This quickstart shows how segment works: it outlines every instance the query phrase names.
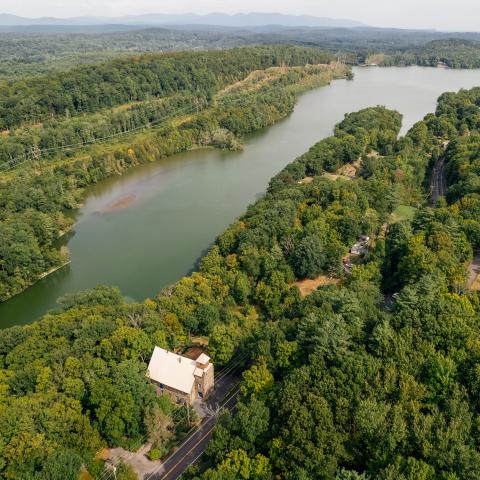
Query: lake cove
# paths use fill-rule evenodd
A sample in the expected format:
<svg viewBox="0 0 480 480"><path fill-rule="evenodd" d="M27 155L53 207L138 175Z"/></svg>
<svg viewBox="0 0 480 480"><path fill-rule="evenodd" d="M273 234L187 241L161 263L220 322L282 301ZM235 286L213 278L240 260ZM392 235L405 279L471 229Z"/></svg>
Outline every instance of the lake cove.
<svg viewBox="0 0 480 480"><path fill-rule="evenodd" d="M354 68L354 81L336 80L331 85L302 94L291 116L273 126L248 137L243 151L237 152L203 149L184 153L130 170L124 176L111 178L87 189L83 207L76 213L76 226L64 239L71 253L71 263L39 281L33 286L7 302L0 304L0 328L29 323L56 306L56 299L68 292L89 288L101 283L119 286L126 296L138 300L151 296L189 272L216 237L264 191L271 177L320 139L331 134L333 127L346 113L370 106L383 105L400 111L404 116L403 133L416 121L435 109L436 98L442 93L480 85L480 70L457 70L411 67L407 68Z"/></svg>

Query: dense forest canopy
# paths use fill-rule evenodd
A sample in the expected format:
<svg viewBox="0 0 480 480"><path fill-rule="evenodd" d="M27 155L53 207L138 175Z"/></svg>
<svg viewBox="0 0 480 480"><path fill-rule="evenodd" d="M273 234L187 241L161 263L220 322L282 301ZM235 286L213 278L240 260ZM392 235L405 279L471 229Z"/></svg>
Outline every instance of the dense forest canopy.
<svg viewBox="0 0 480 480"><path fill-rule="evenodd" d="M370 125L375 117L393 127L398 120L383 110L361 112L346 117L345 124L337 127L338 150L331 150L332 138L320 142L272 180L269 194L250 211L268 202L262 210L268 214L289 200L300 207L293 217L291 239L286 241L285 214L267 218L282 218L264 239L279 241L284 258L292 258L295 275L300 278L332 269L327 260L332 242L320 243L332 227L341 243L350 241L362 231L377 239L370 251L339 286L323 286L298 304L284 299L268 310L266 325L258 332L251 350L256 362L244 376L246 384L236 415L225 414L208 450L203 467L193 469L186 478L203 479L318 479L480 479L480 459L477 434L478 405L476 340L479 332L480 308L478 294L466 290L466 266L471 260L473 250L478 248L480 186L478 182L478 137L479 89L441 96L437 112L414 126L403 140L377 143L376 132L362 132L362 125ZM329 169L338 168L345 150L346 132L371 140L356 180L327 180L321 176L323 164ZM434 163L444 156L448 175L447 203L442 199L437 208L422 206L422 186ZM395 214L403 203L418 208L411 221ZM245 234L234 228L228 236L231 255ZM353 186L357 189L354 206L368 208L349 221L355 207L349 203ZM251 214L239 222L249 231ZM330 150L336 161L326 161ZM301 181L307 173L313 181ZM328 212L335 205L337 216ZM262 245L262 236L252 237ZM217 242L222 249L224 234ZM304 259L312 271L304 270ZM393 300L388 292L397 292Z"/></svg>
<svg viewBox="0 0 480 480"><path fill-rule="evenodd" d="M437 66L429 60L439 55L448 60L448 64L455 68L470 68L478 66L474 56L478 49L476 42L480 41L480 33L450 33L430 31L369 28L286 28L271 26L249 30L245 29L226 29L221 27L207 29L193 26L173 29L159 28L149 28L133 31L123 31L121 26L116 27L118 31L110 31L114 26L86 28L84 34L78 26L75 32L37 32L33 31L17 32L0 32L0 79L11 79L62 70L84 64L92 64L119 57L125 57L134 54L204 49L215 50L251 45L286 44L319 48L340 56L353 64L362 64L372 55L384 54L388 56L388 64L415 64Z"/></svg>
<svg viewBox="0 0 480 480"><path fill-rule="evenodd" d="M130 102L141 101L150 98L163 98L179 92L188 92L196 94L210 95L219 89L242 78L251 71L282 65L300 65L325 63L331 59L328 55L318 50L301 48L276 46L238 49L233 51L205 52L201 54L188 52L157 55L144 55L132 58L115 60L87 67L83 66L63 72L11 82L4 82L0 86L0 129L9 129L27 121L41 120L49 116L65 116L74 115L84 112L94 112Z"/></svg>
<svg viewBox="0 0 480 480"><path fill-rule="evenodd" d="M479 41L452 38L452 39L432 41L423 46L400 53L395 53L387 56L381 61L382 66L400 65L404 66L415 65L431 67L435 67L440 64L452 68L480 68L480 57L479 53L480 45Z"/></svg>
<svg viewBox="0 0 480 480"><path fill-rule="evenodd" d="M50 470L75 478L82 467L97 475L102 468L94 453L103 445L135 445L136 439L154 435L147 419L173 416L172 407L162 397L156 398L144 375L153 344L183 352L195 335L207 336L210 355L219 366L246 352L252 362L243 375L240 401L235 414L223 414L202 464L191 469L186 478L208 480L333 479L337 480L382 479L468 480L480 478L478 381L480 317L479 294L467 290L465 269L480 241L480 192L475 153L480 112L479 89L441 96L437 111L415 125L404 138L397 139L402 116L379 106L347 115L330 138L322 140L271 180L268 193L222 234L200 264L199 270L142 304L126 304L116 289L104 287L62 298L58 311L31 325L0 331L0 473L5 478L44 478ZM448 194L435 208L427 206L428 180L435 162L444 159L448 173ZM372 237L367 254L355 259L348 274L342 264L351 246L362 234ZM339 280L302 298L298 281L321 276ZM180 422L167 423L170 434L155 440L157 449L166 449L185 428L185 414ZM342 173L346 164L358 168L354 177ZM398 213L408 209L415 213L409 217Z"/></svg>

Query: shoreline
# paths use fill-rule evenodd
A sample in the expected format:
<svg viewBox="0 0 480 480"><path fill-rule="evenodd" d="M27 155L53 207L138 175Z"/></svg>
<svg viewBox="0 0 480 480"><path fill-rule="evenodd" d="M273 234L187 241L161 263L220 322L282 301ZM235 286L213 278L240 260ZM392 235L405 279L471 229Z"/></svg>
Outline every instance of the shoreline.
<svg viewBox="0 0 480 480"><path fill-rule="evenodd" d="M42 280L46 278L52 274L58 271L71 264L71 259L63 263L59 266L53 268L47 271L42 273L39 277L19 292L14 294L7 299L2 301L0 301L0 305L8 302L19 295L20 295L29 289ZM0 325L0 331L2 328Z"/></svg>

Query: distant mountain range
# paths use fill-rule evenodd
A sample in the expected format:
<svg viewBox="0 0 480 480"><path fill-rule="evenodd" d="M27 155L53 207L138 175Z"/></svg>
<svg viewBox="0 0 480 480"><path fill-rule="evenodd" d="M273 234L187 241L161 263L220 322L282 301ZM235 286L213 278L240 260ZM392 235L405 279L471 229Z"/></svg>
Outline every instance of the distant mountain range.
<svg viewBox="0 0 480 480"><path fill-rule="evenodd" d="M231 15L220 13L213 13L204 15L192 14L151 14L117 17L103 17L89 16L65 18L46 17L34 18L29 18L0 13L0 26L8 26L8 27L37 25L42 26L67 25L73 26L86 25L136 25L140 26L169 25L213 25L238 28L243 27L255 27L269 25L277 25L289 27L311 27L344 28L365 27L366 25L352 20L328 18L305 15L289 15L274 13L252 13Z"/></svg>

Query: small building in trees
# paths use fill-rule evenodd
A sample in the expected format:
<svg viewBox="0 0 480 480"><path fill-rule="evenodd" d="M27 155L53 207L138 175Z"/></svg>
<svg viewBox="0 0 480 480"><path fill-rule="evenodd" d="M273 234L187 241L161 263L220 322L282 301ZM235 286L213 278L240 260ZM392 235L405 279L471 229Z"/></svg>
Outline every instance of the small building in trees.
<svg viewBox="0 0 480 480"><path fill-rule="evenodd" d="M174 402L191 404L197 399L205 398L212 390L214 386L214 366L209 356L202 352L196 359L187 358L166 350L159 347L155 347L148 366L147 375L155 385L157 390L157 396L165 393L169 395Z"/></svg>

